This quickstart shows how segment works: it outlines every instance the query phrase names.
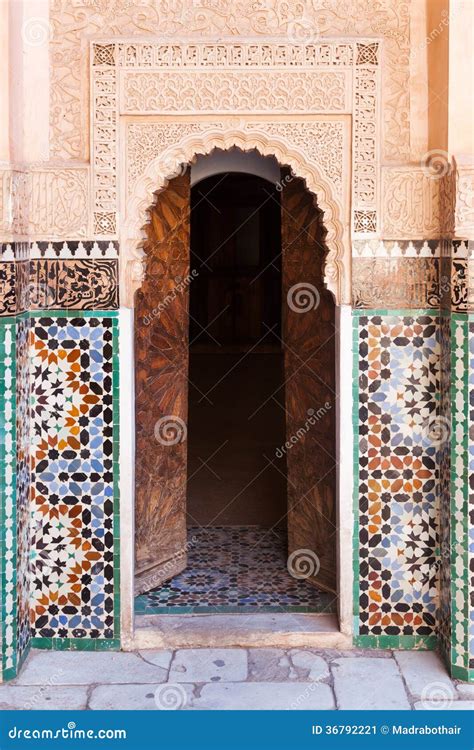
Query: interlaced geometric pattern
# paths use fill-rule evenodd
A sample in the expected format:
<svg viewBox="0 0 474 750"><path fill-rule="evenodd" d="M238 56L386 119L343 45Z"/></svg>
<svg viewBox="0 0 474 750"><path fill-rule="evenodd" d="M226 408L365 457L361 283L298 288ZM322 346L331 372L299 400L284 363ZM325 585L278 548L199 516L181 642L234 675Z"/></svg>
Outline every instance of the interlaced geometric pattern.
<svg viewBox="0 0 474 750"><path fill-rule="evenodd" d="M354 313L354 379L358 384L354 405L355 433L358 437L355 471L356 481L356 523L355 552L359 601L354 604L359 623L359 635L427 638L435 633L438 601L437 580L439 561L437 517L438 513L438 451L444 436L440 427L437 400L439 389L439 360L438 317L431 312L375 311L369 315Z"/></svg>
<svg viewBox="0 0 474 750"><path fill-rule="evenodd" d="M53 313L32 320L30 344L32 389L31 398L31 532L32 542L31 565L31 624L33 637L43 639L118 639L118 590L119 541L118 536L118 457L116 432L118 428L117 374L117 320L114 313L105 314L83 313L76 317Z"/></svg>

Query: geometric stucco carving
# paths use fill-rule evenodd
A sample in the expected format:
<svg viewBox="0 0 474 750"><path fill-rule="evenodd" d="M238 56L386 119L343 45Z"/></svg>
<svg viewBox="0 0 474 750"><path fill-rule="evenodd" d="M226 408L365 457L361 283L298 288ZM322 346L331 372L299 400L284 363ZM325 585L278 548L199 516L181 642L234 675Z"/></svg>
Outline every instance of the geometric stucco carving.
<svg viewBox="0 0 474 750"><path fill-rule="evenodd" d="M204 0L181 0L171 3L166 0L140 0L139 4L126 0L54 0L50 5L51 35L51 92L50 121L52 157L59 159L88 159L89 114L86 105L88 58L85 39L93 37L159 38L161 42L171 44L181 38L200 42L222 40L249 41L261 44L271 40L278 43L310 43L354 37L383 39L383 73L382 146L384 159L396 162L407 161L410 156L409 78L410 66L409 46L410 34L409 3L393 0L371 3L366 0L353 0L349 3L338 0L303 0L292 4L285 0L243 0L237 4Z"/></svg>
<svg viewBox="0 0 474 750"><path fill-rule="evenodd" d="M120 237L122 272L122 304L133 306L133 294L143 281L144 253L141 247L143 226L147 210L153 202L153 194L164 187L171 178L180 172L182 165L190 163L198 155L210 153L214 148L225 149L237 147L244 151L257 150L263 156L273 155L280 163L289 166L295 175L305 180L307 187L315 196L315 201L324 214L323 221L327 233L325 240L328 250L325 260L324 270L326 286L333 294L337 303L350 303L350 269L351 255L349 225L348 200L345 208L333 189L331 182L320 168L317 162L312 162L305 153L292 143L287 133L283 136L265 131L265 123L249 123L233 120L209 127L209 123L199 132L185 135L182 139L154 154L150 154L150 161L134 182L126 202L126 216ZM334 157L341 160L341 175L346 172L342 161L344 151ZM137 150L136 131L133 142ZM150 127L145 135L150 136Z"/></svg>
<svg viewBox="0 0 474 750"><path fill-rule="evenodd" d="M379 137L379 43L375 40L342 40L331 42L305 44L287 43L239 43L235 41L201 44L110 40L91 43L92 168L93 172L94 236L115 238L117 232L116 217L119 196L116 175L120 115L164 115L177 117L267 115L276 120L286 114L296 118L319 114L346 114L352 117L352 188L353 232L364 235L377 232ZM319 138L316 132L307 142L307 149L315 149L311 141Z"/></svg>

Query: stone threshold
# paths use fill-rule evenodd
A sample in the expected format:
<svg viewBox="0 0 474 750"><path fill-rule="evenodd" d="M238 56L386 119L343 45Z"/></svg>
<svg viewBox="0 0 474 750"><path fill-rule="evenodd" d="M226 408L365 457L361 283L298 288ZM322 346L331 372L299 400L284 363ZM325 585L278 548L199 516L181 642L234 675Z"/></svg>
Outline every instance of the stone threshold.
<svg viewBox="0 0 474 750"><path fill-rule="evenodd" d="M155 648L172 649L184 648L229 647L316 648L327 648L348 649L352 647L351 636L340 632L337 617L333 614L299 614L291 613L265 614L226 614L148 615L136 616L134 634L131 640L122 647L127 650Z"/></svg>

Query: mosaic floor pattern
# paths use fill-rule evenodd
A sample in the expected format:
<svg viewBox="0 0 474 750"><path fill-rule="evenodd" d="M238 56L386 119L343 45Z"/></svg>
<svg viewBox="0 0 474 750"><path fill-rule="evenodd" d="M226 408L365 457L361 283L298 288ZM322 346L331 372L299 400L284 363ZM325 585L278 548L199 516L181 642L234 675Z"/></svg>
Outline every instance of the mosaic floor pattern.
<svg viewBox="0 0 474 750"><path fill-rule="evenodd" d="M189 613L196 612L238 612L258 610L268 612L334 612L336 607L335 596L318 590L308 582L291 577L287 570L286 538L283 533L256 526L230 526L222 527L188 528L188 564L187 569L164 585L135 598L135 610L137 614Z"/></svg>

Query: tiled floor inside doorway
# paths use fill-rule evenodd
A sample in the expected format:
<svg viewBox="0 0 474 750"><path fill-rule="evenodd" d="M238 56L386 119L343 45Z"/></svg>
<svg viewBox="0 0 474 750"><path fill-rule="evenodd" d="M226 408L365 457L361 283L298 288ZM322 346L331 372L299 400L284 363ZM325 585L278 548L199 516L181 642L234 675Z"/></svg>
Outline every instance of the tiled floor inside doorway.
<svg viewBox="0 0 474 750"><path fill-rule="evenodd" d="M221 526L221 527L188 528L188 564L186 570L163 585L135 598L135 610L137 614L246 612L336 612L336 596L320 591L304 579L292 578L287 569L286 539L284 533L256 526Z"/></svg>

